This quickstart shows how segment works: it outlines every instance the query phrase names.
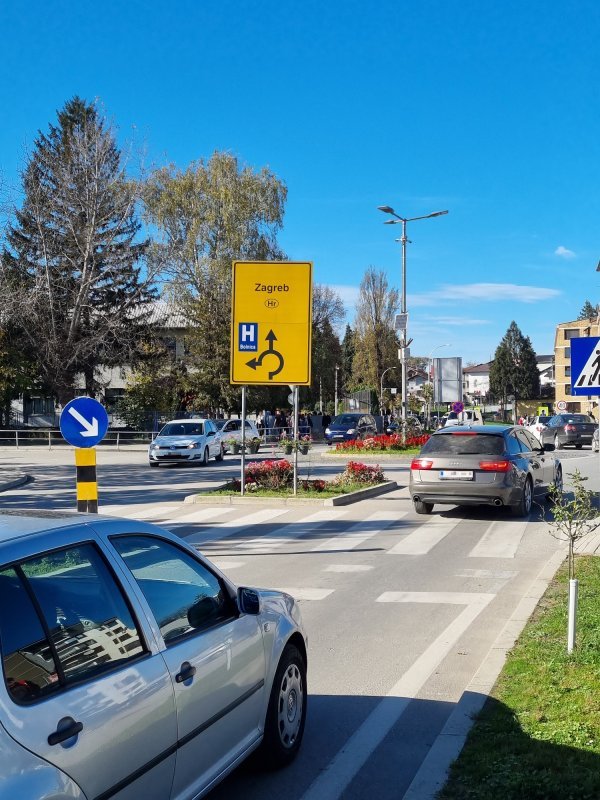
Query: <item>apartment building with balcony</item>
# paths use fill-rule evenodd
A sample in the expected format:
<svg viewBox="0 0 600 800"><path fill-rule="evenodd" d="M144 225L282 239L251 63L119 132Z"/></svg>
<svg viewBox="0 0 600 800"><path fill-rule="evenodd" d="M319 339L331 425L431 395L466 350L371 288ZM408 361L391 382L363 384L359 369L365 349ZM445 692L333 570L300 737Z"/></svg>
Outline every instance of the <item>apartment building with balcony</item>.
<svg viewBox="0 0 600 800"><path fill-rule="evenodd" d="M571 395L571 340L580 337L590 337L600 336L600 318L595 318L559 323L556 328L554 349L555 353L555 403L562 400L567 403L567 410L572 412L591 413L598 419L598 398L594 397L578 396Z"/></svg>

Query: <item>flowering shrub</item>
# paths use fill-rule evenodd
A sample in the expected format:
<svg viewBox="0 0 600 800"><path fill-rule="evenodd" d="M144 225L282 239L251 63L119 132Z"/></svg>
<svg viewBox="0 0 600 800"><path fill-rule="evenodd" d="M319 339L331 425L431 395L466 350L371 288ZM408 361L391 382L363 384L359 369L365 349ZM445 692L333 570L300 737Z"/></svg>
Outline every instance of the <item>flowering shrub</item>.
<svg viewBox="0 0 600 800"><path fill-rule="evenodd" d="M320 479L315 479L313 480L303 480L299 481L299 484L302 489L306 491L313 490L311 491L321 492L325 490L329 485L327 481Z"/></svg>
<svg viewBox="0 0 600 800"><path fill-rule="evenodd" d="M293 466L285 459L279 459L275 460L270 460L251 462L245 467L245 484L249 489L256 488L279 489L291 485L293 478Z"/></svg>
<svg viewBox="0 0 600 800"><path fill-rule="evenodd" d="M400 451L405 449L421 447L429 438L429 434L425 434L417 436L408 436L405 441L403 436L399 434L381 434L362 440L354 440L338 443L336 446L336 452L353 451Z"/></svg>
<svg viewBox="0 0 600 800"><path fill-rule="evenodd" d="M385 478L380 465L367 465L359 462L349 461L344 472L333 482L339 485L353 484L351 483L378 484L384 482Z"/></svg>

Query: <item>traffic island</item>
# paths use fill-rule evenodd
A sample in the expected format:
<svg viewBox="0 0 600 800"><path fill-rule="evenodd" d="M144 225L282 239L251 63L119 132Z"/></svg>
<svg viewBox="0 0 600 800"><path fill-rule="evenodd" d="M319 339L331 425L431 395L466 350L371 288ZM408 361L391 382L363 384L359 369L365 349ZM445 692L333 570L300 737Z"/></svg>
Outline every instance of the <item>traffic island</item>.
<svg viewBox="0 0 600 800"><path fill-rule="evenodd" d="M293 495L291 488L288 494L279 493L263 494L252 492L247 492L242 496L239 491L226 493L230 484L226 483L205 492L187 496L184 503L214 505L248 505L265 504L273 506L303 506L307 505L326 506L343 506L393 491L399 487L396 481L386 481L379 484L332 496L321 498L317 495L311 496Z"/></svg>

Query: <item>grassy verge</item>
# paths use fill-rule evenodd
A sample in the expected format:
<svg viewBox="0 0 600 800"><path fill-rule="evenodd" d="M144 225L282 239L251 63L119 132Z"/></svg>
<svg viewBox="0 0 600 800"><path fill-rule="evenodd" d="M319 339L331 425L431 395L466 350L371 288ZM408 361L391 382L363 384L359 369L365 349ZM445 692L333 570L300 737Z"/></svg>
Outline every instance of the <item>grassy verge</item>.
<svg viewBox="0 0 600 800"><path fill-rule="evenodd" d="M600 798L600 559L591 556L578 558L576 565L579 589L577 650L569 656L566 651L568 577L564 568L560 570L510 654L491 696L471 731L464 749L452 768L448 782L438 796L442 800L593 800Z"/></svg>
<svg viewBox="0 0 600 800"><path fill-rule="evenodd" d="M305 489L298 485L296 497L323 499L347 494L362 489L368 488L377 484L354 483L352 484L346 484L334 487L327 487L321 491L317 491L312 489ZM289 498L294 496L291 487L279 490L264 489L262 488L254 490L246 489L245 496L266 497ZM229 489L225 488L207 493L209 495L219 495L223 496L240 495L239 489Z"/></svg>
<svg viewBox="0 0 600 800"><path fill-rule="evenodd" d="M338 449L335 447L325 451L343 455L356 455L373 457L377 457L383 455L415 455L420 453L420 447L403 449L399 448L376 449L358 448L346 448Z"/></svg>

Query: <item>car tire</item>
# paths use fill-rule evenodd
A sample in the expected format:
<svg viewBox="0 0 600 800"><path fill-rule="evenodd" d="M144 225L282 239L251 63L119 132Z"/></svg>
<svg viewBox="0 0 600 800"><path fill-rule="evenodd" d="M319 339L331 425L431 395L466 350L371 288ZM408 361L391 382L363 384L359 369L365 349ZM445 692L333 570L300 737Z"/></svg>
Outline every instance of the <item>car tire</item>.
<svg viewBox="0 0 600 800"><path fill-rule="evenodd" d="M159 463L154 461L149 461L149 467L152 468L157 468L159 465Z"/></svg>
<svg viewBox="0 0 600 800"><path fill-rule="evenodd" d="M272 770L286 766L296 757L302 741L305 725L307 702L306 668L303 656L296 646L289 644L285 647L279 662L272 685L265 722L264 737L258 753L262 766Z"/></svg>
<svg viewBox="0 0 600 800"><path fill-rule="evenodd" d="M219 462L223 461L225 452L224 447L221 443L220 447L219 452L215 457L215 460Z"/></svg>
<svg viewBox="0 0 600 800"><path fill-rule="evenodd" d="M556 471L555 477L552 486L556 488L558 491L563 492L563 481L562 468L558 467ZM546 496L546 498L549 502L553 502L553 495L549 492Z"/></svg>
<svg viewBox="0 0 600 800"><path fill-rule="evenodd" d="M204 449L202 458L201 462L201 466L205 467L208 465L209 459L209 449L207 445Z"/></svg>
<svg viewBox="0 0 600 800"><path fill-rule="evenodd" d="M533 491L531 479L528 477L525 482L521 499L519 503L511 507L511 511L514 516L522 517L526 517L530 515L533 499Z"/></svg>
<svg viewBox="0 0 600 800"><path fill-rule="evenodd" d="M423 514L427 515L432 513L433 508L434 504L430 503L420 500L415 500L413 501L415 512L418 514Z"/></svg>
<svg viewBox="0 0 600 800"><path fill-rule="evenodd" d="M583 446L582 444L576 444L575 447L576 449L581 450Z"/></svg>
<svg viewBox="0 0 600 800"><path fill-rule="evenodd" d="M562 447L562 445L557 434L556 434L554 438L555 451L556 450L560 450Z"/></svg>

